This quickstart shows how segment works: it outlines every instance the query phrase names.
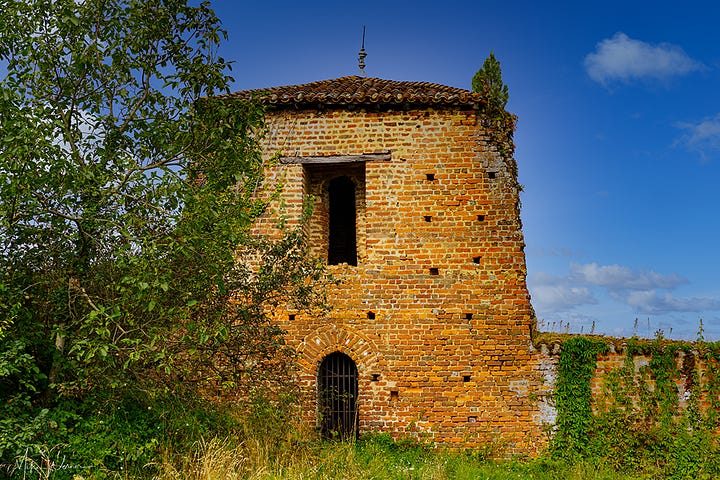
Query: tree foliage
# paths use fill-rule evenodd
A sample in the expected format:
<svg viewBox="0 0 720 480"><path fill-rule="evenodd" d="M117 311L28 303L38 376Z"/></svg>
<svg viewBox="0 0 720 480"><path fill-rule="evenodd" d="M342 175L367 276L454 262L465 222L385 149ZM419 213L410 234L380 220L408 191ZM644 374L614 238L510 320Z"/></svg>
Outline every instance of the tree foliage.
<svg viewBox="0 0 720 480"><path fill-rule="evenodd" d="M268 319L266 307L289 300L306 307L315 301L312 286L322 275L318 266L308 261L301 236L290 230L277 242L251 236L252 223L265 207L257 195L262 178L262 160L257 142L263 130L261 109L226 97L221 102L210 98L228 91L230 65L216 53L226 34L206 1L192 7L183 0L0 0L0 72L6 71L0 82L0 419L0 436L0 457L24 442L41 441L48 417L62 402L108 401L141 392L151 397L193 386L214 392L221 388L250 386L255 374L269 375L290 356L282 341L282 332Z"/></svg>
<svg viewBox="0 0 720 480"><path fill-rule="evenodd" d="M521 191L522 187L517 181L517 164L513 156L515 147L513 139L517 117L504 110L509 98L508 86L503 82L500 64L491 51L488 57L483 63L483 65L472 78L472 90L481 93L486 103L483 121L494 144L505 161L517 189Z"/></svg>
<svg viewBox="0 0 720 480"><path fill-rule="evenodd" d="M472 78L472 91L483 93L488 102L490 109L494 111L503 111L509 98L508 86L503 83L500 63L495 57L492 51L488 56L481 67Z"/></svg>

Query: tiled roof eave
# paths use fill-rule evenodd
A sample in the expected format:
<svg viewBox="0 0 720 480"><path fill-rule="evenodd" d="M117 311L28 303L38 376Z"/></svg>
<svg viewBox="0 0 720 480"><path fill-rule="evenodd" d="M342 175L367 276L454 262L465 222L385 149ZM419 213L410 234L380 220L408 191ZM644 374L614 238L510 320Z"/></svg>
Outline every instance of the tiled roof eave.
<svg viewBox="0 0 720 480"><path fill-rule="evenodd" d="M391 108L432 107L441 108L457 107L476 109L482 108L485 102L480 94L462 89L424 82L409 82L359 77L354 76L321 81L304 84L243 91L230 94L229 97L247 100L253 99L273 109L340 108L364 107Z"/></svg>
<svg viewBox="0 0 720 480"><path fill-rule="evenodd" d="M287 101L281 102L265 103L266 107L271 110L296 109L338 109L355 108L382 109L395 108L405 110L415 108L464 108L474 110L479 110L483 108L483 104L479 102L378 102L327 102L317 101L313 102L305 101Z"/></svg>

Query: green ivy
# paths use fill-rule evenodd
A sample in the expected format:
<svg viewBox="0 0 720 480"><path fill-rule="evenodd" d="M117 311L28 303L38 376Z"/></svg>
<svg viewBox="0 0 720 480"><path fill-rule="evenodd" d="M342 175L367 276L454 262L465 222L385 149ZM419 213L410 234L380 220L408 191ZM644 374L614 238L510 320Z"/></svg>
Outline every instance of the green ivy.
<svg viewBox="0 0 720 480"><path fill-rule="evenodd" d="M607 343L590 337L576 336L565 341L562 347L559 361L557 382L554 395L554 399L558 414L556 423L557 429L551 449L555 456L570 459L586 455L589 443L589 435L593 422L593 413L591 405L591 393L590 382L596 368L597 354L606 352L608 348Z"/></svg>
<svg viewBox="0 0 720 480"><path fill-rule="evenodd" d="M573 461L583 460L606 465L613 470L640 473L651 478L718 478L720 474L720 452L716 432L720 424L720 345L699 340L694 343L668 341L659 335L653 342L635 338L624 341L625 359L622 366L604 374L602 394L593 396L589 386L596 369L597 354L607 352L609 341L578 336L569 338L563 343L558 368L558 377L554 398L558 413L555 436L551 445L551 454L557 458ZM637 362L639 356L645 357L648 362ZM684 398L679 394L688 392ZM684 382L684 389L678 389Z"/></svg>

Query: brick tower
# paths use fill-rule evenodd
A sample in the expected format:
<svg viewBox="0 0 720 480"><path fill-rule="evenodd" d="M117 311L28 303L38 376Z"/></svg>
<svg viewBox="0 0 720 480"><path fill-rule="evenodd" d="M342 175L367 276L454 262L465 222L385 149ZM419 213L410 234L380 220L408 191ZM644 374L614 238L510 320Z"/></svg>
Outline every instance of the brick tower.
<svg viewBox="0 0 720 480"><path fill-rule="evenodd" d="M531 363L531 334L534 318L528 292L516 168L507 141L495 129L499 122L487 117L482 96L466 90L422 82L402 82L352 76L300 85L237 92L239 98L256 98L265 104L268 133L262 143L266 157L280 156L266 177L282 181L283 193L272 212L294 222L300 220L304 198L314 199L313 213L307 229L313 254L325 261L339 283L327 292L332 311L315 315L289 311L276 312L290 344L299 351L303 384L308 394L307 417L325 433L345 435L369 431L383 431L461 447L492 443L507 453L532 453L541 442Z"/></svg>

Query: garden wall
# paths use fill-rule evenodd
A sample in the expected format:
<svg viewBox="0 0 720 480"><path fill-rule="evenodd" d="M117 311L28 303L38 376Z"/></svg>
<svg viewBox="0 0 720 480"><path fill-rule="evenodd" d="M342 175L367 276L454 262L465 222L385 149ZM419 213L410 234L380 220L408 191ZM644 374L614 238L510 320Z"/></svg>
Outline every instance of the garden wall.
<svg viewBox="0 0 720 480"><path fill-rule="evenodd" d="M655 340L581 336L558 336L539 334L534 343L534 368L543 379L537 392L542 423L554 430L558 421L557 391L561 383L575 382L575 378L563 378L564 375L580 375L580 364L588 364L590 375L587 379L587 395L592 413L597 417L610 415L625 416L640 428L649 428L651 424L663 421L677 421L689 415L697 419L717 423L720 403L719 346L712 343L675 341L659 338ZM560 364L564 356L563 347L569 341L577 344L584 341L587 357L576 356L565 360L572 367L564 374Z"/></svg>

